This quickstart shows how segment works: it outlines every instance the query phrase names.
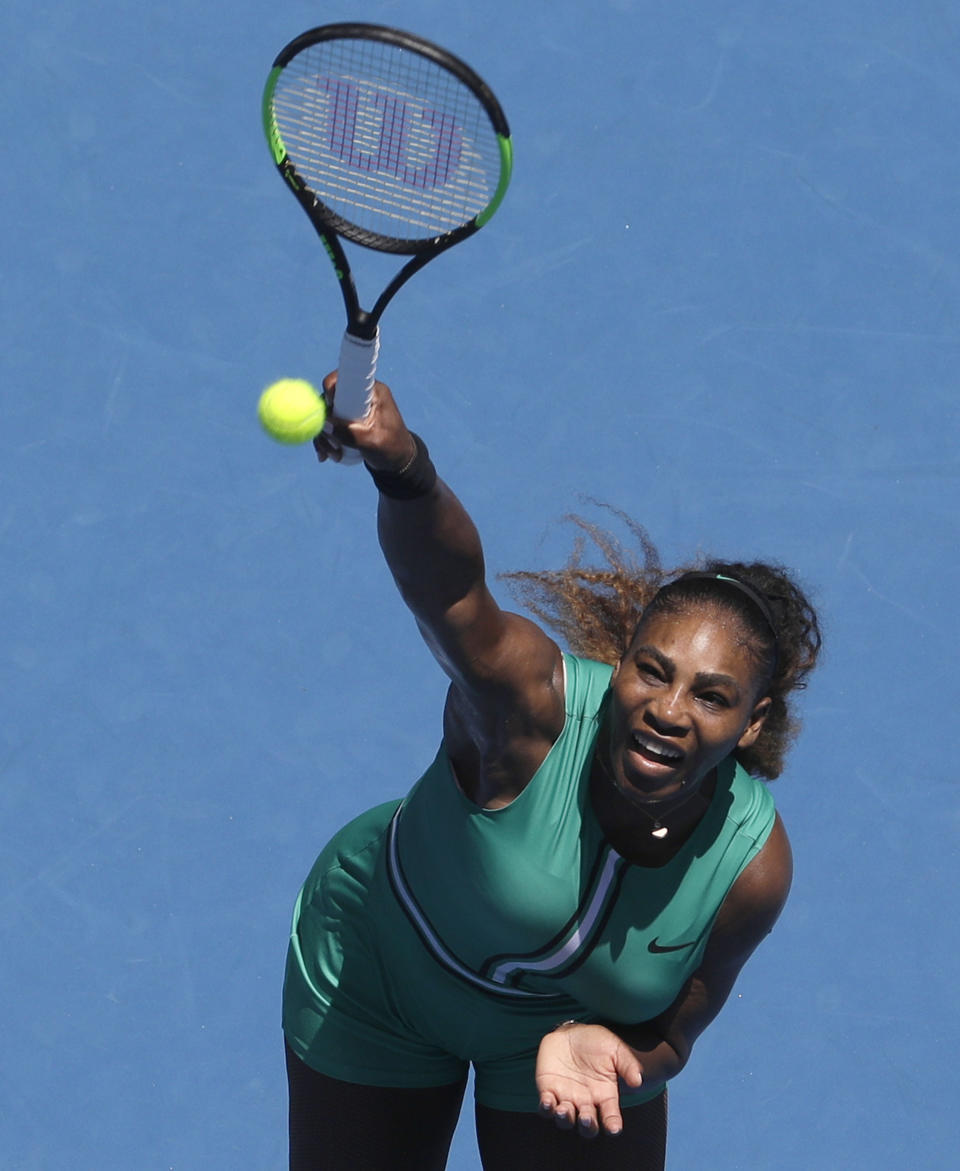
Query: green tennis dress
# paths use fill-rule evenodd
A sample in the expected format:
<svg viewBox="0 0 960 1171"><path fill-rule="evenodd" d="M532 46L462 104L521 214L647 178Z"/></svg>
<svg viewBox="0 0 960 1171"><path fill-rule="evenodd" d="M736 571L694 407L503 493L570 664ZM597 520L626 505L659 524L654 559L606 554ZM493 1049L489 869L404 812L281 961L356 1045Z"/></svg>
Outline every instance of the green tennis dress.
<svg viewBox="0 0 960 1171"><path fill-rule="evenodd" d="M606 841L591 807L589 777L612 674L609 667L564 654L566 725L536 774L517 799L502 810L484 810L462 795L443 747L405 800L386 803L359 817L338 833L319 856L296 902L285 980L283 1023L287 1042L299 1058L324 1074L363 1084L412 1088L458 1081L468 1063L475 1065L477 1099L484 1105L509 1110L537 1110L534 1063L540 1038L559 1021L571 1018L636 1024L654 1018L671 1004L700 962L713 922L730 886L766 841L776 816L768 789L729 758L721 764L711 805L689 839L667 864L653 869L626 862ZM623 1105L636 1104L660 1090L623 1092Z"/></svg>

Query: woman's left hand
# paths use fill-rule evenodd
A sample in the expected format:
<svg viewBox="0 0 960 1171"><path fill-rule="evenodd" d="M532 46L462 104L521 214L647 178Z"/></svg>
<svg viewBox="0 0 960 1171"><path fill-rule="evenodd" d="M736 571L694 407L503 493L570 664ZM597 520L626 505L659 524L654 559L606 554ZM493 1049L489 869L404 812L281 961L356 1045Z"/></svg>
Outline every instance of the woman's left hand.
<svg viewBox="0 0 960 1171"><path fill-rule="evenodd" d="M601 1125L610 1134L619 1134L623 1125L619 1104L620 1079L631 1089L637 1089L644 1079L641 1064L632 1049L612 1031L601 1025L570 1023L562 1026L543 1037L539 1047L536 1076L541 1112L563 1128L577 1126L583 1136L596 1137Z"/></svg>

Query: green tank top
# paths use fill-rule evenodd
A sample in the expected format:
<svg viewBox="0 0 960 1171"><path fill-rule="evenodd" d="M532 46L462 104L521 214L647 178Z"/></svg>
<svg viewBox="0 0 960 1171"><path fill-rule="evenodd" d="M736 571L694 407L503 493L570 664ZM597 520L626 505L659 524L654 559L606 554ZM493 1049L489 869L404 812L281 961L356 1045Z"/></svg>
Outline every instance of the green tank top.
<svg viewBox="0 0 960 1171"><path fill-rule="evenodd" d="M626 1024L649 1020L668 1007L700 962L714 919L733 882L764 844L776 816L769 790L729 758L719 766L716 789L707 813L673 859L659 868L629 864L606 842L591 807L589 779L595 743L611 676L609 667L565 654L566 724L538 771L517 799L501 810L484 810L462 795L444 747L396 813L388 835L388 866L394 890L421 937L438 961L471 985L515 1003L554 997L573 998L590 1014Z"/></svg>

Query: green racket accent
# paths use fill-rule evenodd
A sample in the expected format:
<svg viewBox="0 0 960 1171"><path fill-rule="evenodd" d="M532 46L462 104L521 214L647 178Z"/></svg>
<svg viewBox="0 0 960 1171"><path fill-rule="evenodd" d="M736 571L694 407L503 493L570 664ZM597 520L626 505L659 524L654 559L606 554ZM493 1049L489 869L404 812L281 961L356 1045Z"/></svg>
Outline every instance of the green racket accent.
<svg viewBox="0 0 960 1171"><path fill-rule="evenodd" d="M277 124L273 106L273 99L277 84L282 72L282 67L274 67L271 71L264 89L262 101L262 117L264 130L275 164L279 166L288 154Z"/></svg>
<svg viewBox="0 0 960 1171"><path fill-rule="evenodd" d="M484 226L495 213L499 207L506 193L511 178L513 157L512 140L507 136L497 134L500 152L501 168L498 186L490 203L476 218L476 224L477 228Z"/></svg>

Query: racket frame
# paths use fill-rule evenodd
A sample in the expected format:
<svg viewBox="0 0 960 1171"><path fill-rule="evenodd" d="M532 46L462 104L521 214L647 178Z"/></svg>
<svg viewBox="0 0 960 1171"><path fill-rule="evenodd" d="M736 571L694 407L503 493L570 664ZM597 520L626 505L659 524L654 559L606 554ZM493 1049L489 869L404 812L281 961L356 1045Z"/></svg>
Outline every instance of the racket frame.
<svg viewBox="0 0 960 1171"><path fill-rule="evenodd" d="M431 259L478 231L494 214L505 196L512 169L512 148L509 127L496 97L478 74L459 57L421 37L391 27L367 23L343 22L316 27L291 40L275 58L262 96L262 125L277 169L308 216L323 245L337 277L347 317L347 332L365 340L374 340L382 313L399 289ZM289 157L273 111L273 97L284 68L297 54L315 44L336 39L372 40L387 43L423 56L452 73L477 96L489 117L499 145L501 165L498 185L488 205L470 221L442 235L420 239L393 238L358 227L335 213L308 186ZM375 251L412 256L387 284L369 311L362 308L341 237Z"/></svg>

